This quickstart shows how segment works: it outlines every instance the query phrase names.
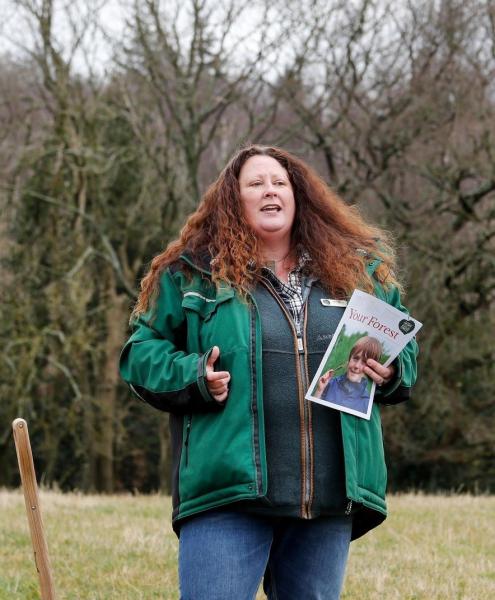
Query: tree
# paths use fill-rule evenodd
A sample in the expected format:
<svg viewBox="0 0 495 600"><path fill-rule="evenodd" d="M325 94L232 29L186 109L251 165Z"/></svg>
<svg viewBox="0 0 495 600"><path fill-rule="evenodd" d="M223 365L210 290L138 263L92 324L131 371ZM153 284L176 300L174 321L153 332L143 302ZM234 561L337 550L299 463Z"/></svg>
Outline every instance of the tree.
<svg viewBox="0 0 495 600"><path fill-rule="evenodd" d="M360 204L366 212L395 232L407 268L410 310L426 324L421 335L420 380L412 406L416 410L383 411L393 467L391 480L395 486L449 487L458 477L465 487L493 486L494 476L488 449L493 442L494 409L491 391L495 382L491 336L494 329L494 245L493 96L492 85L494 70L493 10L487 3L457 2L401 4L363 1L335 9L334 19L324 19L320 30L299 47L299 60L285 70L276 88L319 164L326 167L328 179L348 201Z"/></svg>
<svg viewBox="0 0 495 600"><path fill-rule="evenodd" d="M122 210L122 205L133 203L135 195L141 191L141 159L132 150L132 135L104 95L104 86L95 79L85 80L71 72L74 52L82 43L85 28L93 14L88 13L66 58L53 34L54 3L45 1L41 3L22 2L21 6L32 22L36 45L31 54L37 69L37 101L47 116L41 138L33 149L27 148L17 164L10 181L10 206L14 217L9 227L14 246L9 254L8 267L12 275L7 297L10 312L9 327L14 330L10 371L11 389L18 390L17 401L32 415L37 415L33 438L39 436L46 480L83 488L110 491L114 488L114 454L115 434L118 428L117 399L120 392L116 364L119 351L125 338L125 322L130 298L136 297L134 287L127 279L120 257L126 254L126 236L135 224ZM65 445L74 463L68 467L69 457L63 455Z"/></svg>
<svg viewBox="0 0 495 600"><path fill-rule="evenodd" d="M150 258L165 247L234 149L246 140L281 144L312 163L345 198L396 235L413 315L425 323L421 333L420 382L410 405L383 411L393 486L493 488L495 480L491 459L494 419L492 394L495 384L492 335L494 322L494 115L495 17L490 3L470 1L420 2L344 1L260 2L254 8L239 0L214 3L208 1L146 0L131 6L122 40L106 38L115 47L112 67L106 74L95 69L90 57L99 29L98 4L24 0L16 2L18 22L24 17L32 30L22 55L0 59L0 158L1 170L0 207L2 298L0 374L0 413L5 424L20 414L28 418L44 481L62 486L101 490L166 488L169 455L165 418L134 401L118 380L116 363L139 280ZM0 461L14 465L8 424L0 433ZM2 483L13 483L15 468L1 469ZM65 36L57 26L61 18L66 23Z"/></svg>

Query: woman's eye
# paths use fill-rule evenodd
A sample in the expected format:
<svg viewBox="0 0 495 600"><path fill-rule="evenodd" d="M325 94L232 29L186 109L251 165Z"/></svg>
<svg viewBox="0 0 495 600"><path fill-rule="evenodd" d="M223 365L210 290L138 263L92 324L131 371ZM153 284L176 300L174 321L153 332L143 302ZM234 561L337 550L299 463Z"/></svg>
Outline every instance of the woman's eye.
<svg viewBox="0 0 495 600"><path fill-rule="evenodd" d="M281 180L277 181L274 183L277 185L283 185L281 186L285 185L285 181Z"/></svg>

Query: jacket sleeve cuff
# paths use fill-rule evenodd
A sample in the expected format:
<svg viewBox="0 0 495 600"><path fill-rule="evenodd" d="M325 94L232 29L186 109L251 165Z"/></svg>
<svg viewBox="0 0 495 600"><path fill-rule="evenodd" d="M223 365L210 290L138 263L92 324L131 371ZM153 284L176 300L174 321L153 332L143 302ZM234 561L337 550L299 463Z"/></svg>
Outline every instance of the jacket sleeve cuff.
<svg viewBox="0 0 495 600"><path fill-rule="evenodd" d="M403 368L401 356L400 354L393 362L392 364L395 368L395 374L391 381L384 385L376 388L375 396L378 403L388 405L397 404L406 400L410 397L410 388L402 385L402 380Z"/></svg>
<svg viewBox="0 0 495 600"><path fill-rule="evenodd" d="M402 365L402 360L399 354L392 364L395 370L393 378L386 384L380 387L382 397L386 397L390 395L400 386L402 379L402 374L403 370Z"/></svg>

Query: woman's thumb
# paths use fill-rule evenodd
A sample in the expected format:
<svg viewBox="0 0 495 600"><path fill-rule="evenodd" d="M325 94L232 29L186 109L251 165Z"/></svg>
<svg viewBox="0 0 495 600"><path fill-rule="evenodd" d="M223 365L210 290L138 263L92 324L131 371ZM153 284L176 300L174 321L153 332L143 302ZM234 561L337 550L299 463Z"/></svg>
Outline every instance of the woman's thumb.
<svg viewBox="0 0 495 600"><path fill-rule="evenodd" d="M218 358L220 354L220 351L218 346L214 346L207 361L206 367L212 370L214 370L214 364Z"/></svg>

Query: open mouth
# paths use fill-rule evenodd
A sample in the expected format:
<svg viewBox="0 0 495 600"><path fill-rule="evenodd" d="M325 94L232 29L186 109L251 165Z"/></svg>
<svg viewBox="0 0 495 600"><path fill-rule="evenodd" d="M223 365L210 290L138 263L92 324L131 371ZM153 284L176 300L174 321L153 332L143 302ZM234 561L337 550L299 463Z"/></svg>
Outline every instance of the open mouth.
<svg viewBox="0 0 495 600"><path fill-rule="evenodd" d="M281 207L277 205L271 204L263 207L262 207L261 211L264 212L277 212L281 211Z"/></svg>

